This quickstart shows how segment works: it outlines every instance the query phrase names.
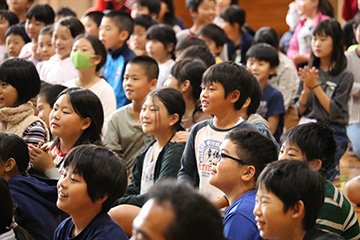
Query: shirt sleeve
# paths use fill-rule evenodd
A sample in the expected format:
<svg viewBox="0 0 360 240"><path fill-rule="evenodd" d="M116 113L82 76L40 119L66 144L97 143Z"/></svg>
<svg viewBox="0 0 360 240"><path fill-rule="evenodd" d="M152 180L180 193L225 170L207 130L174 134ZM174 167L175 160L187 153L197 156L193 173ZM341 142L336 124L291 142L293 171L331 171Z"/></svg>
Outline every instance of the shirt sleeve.
<svg viewBox="0 0 360 240"><path fill-rule="evenodd" d="M23 135L23 139L27 144L28 145L33 145L37 146L40 142L41 143L43 144L47 142L47 134L45 128L41 122L35 122L31 124L30 124L28 128L24 131Z"/></svg>

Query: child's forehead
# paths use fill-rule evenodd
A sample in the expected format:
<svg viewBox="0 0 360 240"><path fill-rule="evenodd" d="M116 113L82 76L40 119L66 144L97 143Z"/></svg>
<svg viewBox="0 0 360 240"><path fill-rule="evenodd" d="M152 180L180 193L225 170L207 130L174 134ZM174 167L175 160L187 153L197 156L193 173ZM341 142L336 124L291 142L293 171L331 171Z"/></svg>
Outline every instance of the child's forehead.
<svg viewBox="0 0 360 240"><path fill-rule="evenodd" d="M0 19L1 21L5 21L9 23L8 19L4 16L2 15L0 15Z"/></svg>

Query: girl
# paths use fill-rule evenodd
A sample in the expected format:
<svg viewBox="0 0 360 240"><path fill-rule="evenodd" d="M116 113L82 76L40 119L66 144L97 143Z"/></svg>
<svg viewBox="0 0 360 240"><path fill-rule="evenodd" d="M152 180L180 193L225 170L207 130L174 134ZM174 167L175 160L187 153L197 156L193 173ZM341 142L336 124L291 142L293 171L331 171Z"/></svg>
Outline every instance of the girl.
<svg viewBox="0 0 360 240"><path fill-rule="evenodd" d="M175 16L175 14L173 0L160 0L161 2L161 6L160 11L158 17L158 22L161 23L168 24L172 27L175 32L176 33L184 29L184 25L180 19Z"/></svg>
<svg viewBox="0 0 360 240"><path fill-rule="evenodd" d="M23 138L28 145L31 144L46 143L49 139L49 134L46 125L46 123L34 115L33 105L28 101L32 98L36 97L40 89L40 79L35 67L32 63L22 59L15 58L5 61L0 67L0 132L4 132L13 133Z"/></svg>
<svg viewBox="0 0 360 240"><path fill-rule="evenodd" d="M65 83L66 86L71 87L79 87L86 88L94 92L99 98L102 104L104 112L104 126L107 126L107 121L110 116L116 109L116 100L113 88L109 85L105 79L100 76L101 67L106 63L107 52L101 41L96 36L85 34L81 34L75 39L70 58L74 67L78 70L79 77Z"/></svg>
<svg viewBox="0 0 360 240"><path fill-rule="evenodd" d="M70 56L71 51L74 40L76 36L84 32L84 27L80 21L74 17L65 17L55 24L52 39L55 49L56 54L48 61L44 62L41 68L40 73L40 78L45 81L49 83L56 84L62 84L74 78L78 77L78 72L71 63Z"/></svg>
<svg viewBox="0 0 360 240"><path fill-rule="evenodd" d="M38 43L37 47L39 54L40 57L42 61L39 61L36 65L38 72L40 72L44 61L48 61L55 53L55 48L52 42L53 26L49 25L42 28L41 29L39 34L37 43Z"/></svg>
<svg viewBox="0 0 360 240"><path fill-rule="evenodd" d="M159 66L159 73L157 87L158 88L162 87L165 82L169 76L171 67L175 64L174 57L175 59L174 53L174 49L177 42L175 33L173 29L169 25L163 24L156 24L149 28L147 32L147 37L146 50L149 56L155 59Z"/></svg>
<svg viewBox="0 0 360 240"><path fill-rule="evenodd" d="M29 148L30 152L31 161L34 167L43 171L50 178L59 178L60 176L58 169L62 167L63 163L63 157L75 146L88 143L101 144L101 131L104 119L102 106L100 100L94 93L89 90L81 88L69 88L60 93L50 114L50 129L53 135L56 136L55 140L49 144L44 146L40 145L37 147L32 146Z"/></svg>
<svg viewBox="0 0 360 240"><path fill-rule="evenodd" d="M171 70L171 75L165 83L165 87L170 87L176 89L180 91L185 101L185 112L182 119L181 125L187 131L179 131L173 139L175 141L182 142L186 142L190 130L194 124L200 121L211 118L212 116L208 114L202 112L200 108L199 98L201 90L201 81L203 72L208 68L202 60L186 58L175 63Z"/></svg>
<svg viewBox="0 0 360 240"><path fill-rule="evenodd" d="M334 12L331 4L326 0L297 0L297 8L299 16L305 16L300 19L298 24L295 29L294 33L290 41L289 45L289 49L287 54L297 65L302 64L302 66L308 62L310 54L311 46L311 33L318 23L322 21L330 18L334 16Z"/></svg>
<svg viewBox="0 0 360 240"><path fill-rule="evenodd" d="M328 179L333 180L335 176L339 174L339 161L347 147L348 141L345 128L349 120L348 111L348 101L353 82L353 75L348 69L346 71L347 61L343 51L343 46L342 31L339 23L335 20L326 20L319 23L314 30L311 45L312 50L309 65L299 70L300 79L302 83L297 91L301 93L297 105L298 113L303 116L300 120L300 124L306 122L315 121L328 123L333 128L335 137L338 147L335 158L335 163L336 169L331 169L328 173Z"/></svg>

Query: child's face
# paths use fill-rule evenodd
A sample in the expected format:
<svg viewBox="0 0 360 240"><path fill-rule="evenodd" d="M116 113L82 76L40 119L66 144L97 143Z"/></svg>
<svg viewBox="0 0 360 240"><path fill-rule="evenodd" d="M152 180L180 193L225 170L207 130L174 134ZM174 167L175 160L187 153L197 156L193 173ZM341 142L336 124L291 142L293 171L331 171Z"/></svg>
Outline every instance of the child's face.
<svg viewBox="0 0 360 240"><path fill-rule="evenodd" d="M359 44L360 42L360 23L356 28L355 30L354 28L354 35L357 43ZM1 24L1 20L0 22Z"/></svg>
<svg viewBox="0 0 360 240"><path fill-rule="evenodd" d="M49 116L52 109L51 108L49 104L44 96L42 96L37 98L37 106L36 104L38 111L38 117L43 120L46 124L48 129L50 129L49 120Z"/></svg>
<svg viewBox="0 0 360 240"><path fill-rule="evenodd" d="M223 109L228 107L229 103L230 93L225 99L225 92L224 88L222 84L218 82L213 82L213 83L203 86L202 85L202 90L200 96L201 104L203 112L214 115L218 115L218 113L223 112Z"/></svg>
<svg viewBox="0 0 360 240"><path fill-rule="evenodd" d="M99 28L92 18L87 16L83 18L82 21L83 24L85 29L85 33L90 34L97 37L99 36Z"/></svg>
<svg viewBox="0 0 360 240"><path fill-rule="evenodd" d="M240 27L238 23L231 24L230 22L225 21L221 26L225 32L229 40L233 41L231 42L236 42L240 35Z"/></svg>
<svg viewBox="0 0 360 240"><path fill-rule="evenodd" d="M304 161L306 160L306 156L305 155L297 145L292 143L286 142L281 146L279 157L279 160L287 160L285 159L292 160L299 160Z"/></svg>
<svg viewBox="0 0 360 240"><path fill-rule="evenodd" d="M225 9L231 5L231 0L216 0L216 10L217 14L219 14Z"/></svg>
<svg viewBox="0 0 360 240"><path fill-rule="evenodd" d="M80 38L73 44L72 53L79 52L81 52L88 55L96 55L95 51L90 41L85 38ZM89 63L93 64L93 66L95 66L101 61L101 57L100 56L97 56L89 58Z"/></svg>
<svg viewBox="0 0 360 240"><path fill-rule="evenodd" d="M136 2L135 1L132 5L131 12L131 16L133 19L137 16L141 14L145 15L149 15L150 14L149 10L147 6L143 6L140 4Z"/></svg>
<svg viewBox="0 0 360 240"><path fill-rule="evenodd" d="M216 10L215 12L216 6L215 0L204 0L199 4L198 9L196 15L196 20L200 25L212 23L216 15Z"/></svg>
<svg viewBox="0 0 360 240"><path fill-rule="evenodd" d="M198 37L205 42L208 46L210 51L211 51L214 56L218 56L221 52L223 47L221 46L216 46L216 42L213 40L207 37L201 36Z"/></svg>
<svg viewBox="0 0 360 240"><path fill-rule="evenodd" d="M18 94L17 90L13 86L8 83L4 82L0 80L0 108L7 107L14 107L16 104L18 96Z"/></svg>
<svg viewBox="0 0 360 240"><path fill-rule="evenodd" d="M7 21L4 17L0 17L0 39L4 39L2 41L6 40L5 39L5 35L7 28L8 30L9 24L8 19Z"/></svg>
<svg viewBox="0 0 360 240"><path fill-rule="evenodd" d="M311 16L313 11L315 10L316 11L318 7L318 5L317 7L318 2L314 0L296 0L297 8L297 10L299 14L299 16L305 15L307 16Z"/></svg>
<svg viewBox="0 0 360 240"><path fill-rule="evenodd" d="M172 47L167 47L161 42L157 40L153 39L154 40L147 40L146 43L146 50L149 56L155 59L160 64L165 62L170 59L169 52L171 51Z"/></svg>
<svg viewBox="0 0 360 240"><path fill-rule="evenodd" d="M276 72L276 68L271 68L269 62L257 60L257 59L252 57L248 59L246 65L250 70L252 74L256 77L259 82L263 82L268 80L270 75L275 73Z"/></svg>
<svg viewBox="0 0 360 240"><path fill-rule="evenodd" d="M6 46L7 52L10 58L14 58L18 57L22 48L25 44L25 42L21 36L19 35L11 34L7 36L6 41Z"/></svg>
<svg viewBox="0 0 360 240"><path fill-rule="evenodd" d="M290 209L286 212L284 212L284 205L282 201L273 193L268 191L265 187L261 186L258 190L256 194L256 201L255 206L253 212L255 216L255 220L257 221L257 226L260 232L260 236L265 239L284 239L284 234L289 231L289 229L293 228L292 215L294 210Z"/></svg>
<svg viewBox="0 0 360 240"><path fill-rule="evenodd" d="M146 50L146 30L143 26L139 25L135 25L133 34L130 37L130 46L133 50L134 49Z"/></svg>
<svg viewBox="0 0 360 240"><path fill-rule="evenodd" d="M38 38L39 33L41 29L41 28L45 26L45 23L41 21L37 21L34 16L32 18L28 19L26 19L25 25L25 29L28 36L33 40L37 40Z"/></svg>
<svg viewBox="0 0 360 240"><path fill-rule="evenodd" d="M126 67L124 75L123 86L127 99L132 100L136 100L142 102L145 98L148 93L156 87L156 80L149 80L144 69L140 64L135 64L131 63L126 65Z"/></svg>
<svg viewBox="0 0 360 240"><path fill-rule="evenodd" d="M121 47L124 43L124 42L120 40L120 35L121 33L116 25L111 18L105 17L103 17L101 23L99 33L99 38L103 43L105 45L106 49L115 50Z"/></svg>
<svg viewBox="0 0 360 240"><path fill-rule="evenodd" d="M52 36L49 34L43 34L38 36L38 48L40 56L42 60L49 60L55 53L55 49L53 44L52 43Z"/></svg>
<svg viewBox="0 0 360 240"><path fill-rule="evenodd" d="M61 24L56 24L54 30L52 40L53 44L55 48L55 52L59 55L61 60L63 60L69 57L70 55L74 39L72 36L69 28L65 26L59 25Z"/></svg>
<svg viewBox="0 0 360 240"><path fill-rule="evenodd" d="M81 135L86 128L88 128L91 122L88 118L83 118L76 113L71 104L66 94L63 94L57 99L51 112L49 117L50 123L50 129L52 134L60 138L67 139L77 140Z"/></svg>
<svg viewBox="0 0 360 240"><path fill-rule="evenodd" d="M9 8L9 10L15 12L15 13L20 12L26 11L32 6L33 2L31 2L28 0L6 0L6 2Z"/></svg>
<svg viewBox="0 0 360 240"><path fill-rule="evenodd" d="M69 167L61 172L61 176L57 184L58 196L57 203L57 207L62 210L70 214L79 213L83 210L85 214L88 209L93 209L95 205L92 201L88 195L87 190L87 185L83 177L73 172L73 168Z"/></svg>
<svg viewBox="0 0 360 240"><path fill-rule="evenodd" d="M142 125L142 129L145 134L152 134L155 136L160 133L162 133L172 127L176 122L173 121L173 116L176 114L170 115L168 112L164 104L156 97L148 97L145 101L140 112L140 121Z"/></svg>
<svg viewBox="0 0 360 240"><path fill-rule="evenodd" d="M330 36L314 35L311 41L311 45L312 51L317 58L322 59L326 59L330 60L331 58L333 47L333 41L331 37Z"/></svg>

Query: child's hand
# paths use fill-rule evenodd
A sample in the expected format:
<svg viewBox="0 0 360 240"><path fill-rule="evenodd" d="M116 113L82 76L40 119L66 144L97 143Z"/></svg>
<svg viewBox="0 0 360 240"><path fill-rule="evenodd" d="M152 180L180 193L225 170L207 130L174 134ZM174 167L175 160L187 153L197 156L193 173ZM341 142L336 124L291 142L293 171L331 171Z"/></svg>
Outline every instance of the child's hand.
<svg viewBox="0 0 360 240"><path fill-rule="evenodd" d="M305 92L311 92L317 85L318 87L318 83L317 81L319 77L318 77L316 68L314 67L313 66L310 70L306 65L304 68L300 68L299 71L300 80L304 83L304 88Z"/></svg>
<svg viewBox="0 0 360 240"><path fill-rule="evenodd" d="M189 132L185 131L177 131L179 132L175 132L177 133L172 137L171 142L184 143L186 143L187 140L189 135Z"/></svg>
<svg viewBox="0 0 360 240"><path fill-rule="evenodd" d="M37 45L38 44L34 43L32 45L32 53L31 58L33 59L40 60L41 57L37 47Z"/></svg>
<svg viewBox="0 0 360 240"><path fill-rule="evenodd" d="M34 167L39 169L43 171L45 173L49 170L55 167L53 161L53 160L55 156L52 155L50 150L48 146L43 146L40 142L37 147L33 145L29 145L28 147L30 156L30 161L33 165Z"/></svg>

